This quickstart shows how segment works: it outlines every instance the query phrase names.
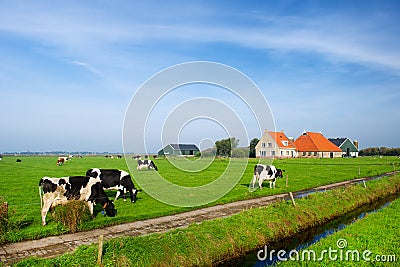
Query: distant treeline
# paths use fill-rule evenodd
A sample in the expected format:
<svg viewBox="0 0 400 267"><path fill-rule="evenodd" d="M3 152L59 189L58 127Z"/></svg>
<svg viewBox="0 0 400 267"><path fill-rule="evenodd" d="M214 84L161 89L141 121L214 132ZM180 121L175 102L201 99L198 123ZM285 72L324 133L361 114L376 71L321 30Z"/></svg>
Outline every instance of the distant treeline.
<svg viewBox="0 0 400 267"><path fill-rule="evenodd" d="M381 156L399 156L400 154L400 148L396 148L378 147L373 147L371 148L366 148L359 151L359 155L362 156L372 156L376 155Z"/></svg>

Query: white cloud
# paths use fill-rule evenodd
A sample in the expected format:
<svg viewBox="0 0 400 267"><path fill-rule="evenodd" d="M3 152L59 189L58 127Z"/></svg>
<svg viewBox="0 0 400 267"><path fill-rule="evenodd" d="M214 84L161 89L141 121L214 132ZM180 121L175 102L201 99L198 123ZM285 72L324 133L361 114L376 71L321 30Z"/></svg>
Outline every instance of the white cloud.
<svg viewBox="0 0 400 267"><path fill-rule="evenodd" d="M82 67L88 71L98 75L99 73L100 75L100 72L89 64L87 63L75 60L70 61L71 64L77 65Z"/></svg>

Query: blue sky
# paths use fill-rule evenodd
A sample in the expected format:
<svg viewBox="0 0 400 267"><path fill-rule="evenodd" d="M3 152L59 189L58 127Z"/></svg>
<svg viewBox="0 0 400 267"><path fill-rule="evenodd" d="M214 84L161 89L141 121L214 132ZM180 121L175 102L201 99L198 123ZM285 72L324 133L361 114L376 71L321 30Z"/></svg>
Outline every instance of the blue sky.
<svg viewBox="0 0 400 267"><path fill-rule="evenodd" d="M125 112L135 92L149 77L170 66L190 61L211 61L228 65L244 73L258 85L270 105L277 130L284 130L289 136L298 137L304 129L322 133L328 137L346 137L359 140L361 147L379 146L400 147L400 120L399 103L400 97L400 1L202 1L71 1L14 1L0 1L0 126L0 151L42 151L55 150L78 151L122 151L122 130ZM224 136L219 133L204 131L203 135L190 137L189 133L181 140L197 143L206 136L214 140ZM158 151L160 143L155 139L150 141L150 150ZM191 126L198 132L198 123ZM243 146L248 140L241 140Z"/></svg>

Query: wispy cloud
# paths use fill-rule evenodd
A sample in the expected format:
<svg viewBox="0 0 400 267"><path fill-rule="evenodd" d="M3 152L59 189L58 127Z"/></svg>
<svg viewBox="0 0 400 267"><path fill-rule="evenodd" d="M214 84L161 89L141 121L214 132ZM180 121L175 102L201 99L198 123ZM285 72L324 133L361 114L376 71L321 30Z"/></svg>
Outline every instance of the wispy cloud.
<svg viewBox="0 0 400 267"><path fill-rule="evenodd" d="M77 65L87 70L88 71L98 75L100 75L100 72L89 64L87 63L75 60L70 61L71 64Z"/></svg>
<svg viewBox="0 0 400 267"><path fill-rule="evenodd" d="M129 10L125 16L118 16L116 10L110 9L109 14L105 8L97 6L90 9L84 5L73 8L55 8L54 12L44 11L38 6L29 5L18 10L3 14L0 19L0 30L17 34L41 41L46 45L50 45L63 49L67 52L79 53L94 56L106 47L124 45L145 45L155 42L185 42L208 43L222 42L234 44L253 49L269 49L289 51L302 51L315 52L334 60L357 62L361 64L374 64L400 71L400 50L397 39L392 35L400 33L387 30L388 26L384 14L379 14L379 18L370 18L372 22L368 23L358 17L352 17L348 15L335 15L308 17L291 16L286 17L255 14L251 12L241 14L241 22L246 18L259 23L253 25L233 21L231 15L231 11L217 13L211 8L203 8L187 23L187 16L182 17L182 9L170 10L167 17L163 11L164 19L159 19L157 13L153 14L154 10L145 10L149 13L142 14ZM193 4L188 10L199 10ZM135 9L134 4L130 9Z"/></svg>

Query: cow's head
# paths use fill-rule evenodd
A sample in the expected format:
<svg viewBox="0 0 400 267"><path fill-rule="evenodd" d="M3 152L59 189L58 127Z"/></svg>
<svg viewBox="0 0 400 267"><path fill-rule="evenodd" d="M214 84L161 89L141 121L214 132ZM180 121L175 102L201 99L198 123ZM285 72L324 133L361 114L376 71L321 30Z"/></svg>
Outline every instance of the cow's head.
<svg viewBox="0 0 400 267"><path fill-rule="evenodd" d="M103 205L104 211L105 211L107 216L111 217L115 217L117 213L117 210L116 210L114 205L112 201L108 201Z"/></svg>
<svg viewBox="0 0 400 267"><path fill-rule="evenodd" d="M285 172L285 170L279 169L277 169L277 172L275 176L277 178L282 178L283 176L283 172Z"/></svg>
<svg viewBox="0 0 400 267"><path fill-rule="evenodd" d="M153 161L150 162L150 167L154 168L154 170L158 171L158 169L156 165L155 165Z"/></svg>

